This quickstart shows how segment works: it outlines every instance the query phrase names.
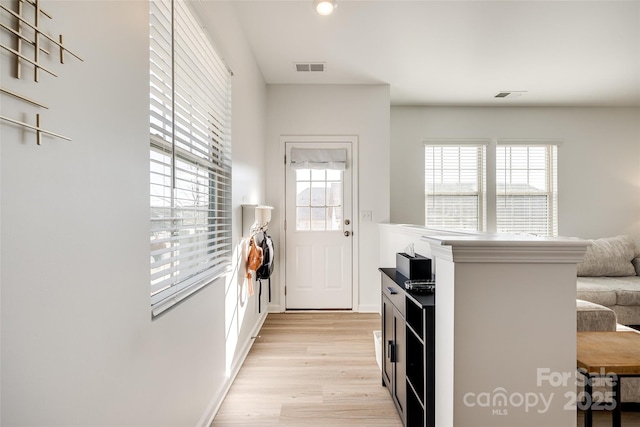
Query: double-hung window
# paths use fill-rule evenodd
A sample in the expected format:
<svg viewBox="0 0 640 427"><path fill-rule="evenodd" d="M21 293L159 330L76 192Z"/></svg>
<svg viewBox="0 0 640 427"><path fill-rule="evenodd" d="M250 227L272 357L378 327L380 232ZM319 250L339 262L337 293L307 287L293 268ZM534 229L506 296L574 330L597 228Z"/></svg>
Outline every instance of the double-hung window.
<svg viewBox="0 0 640 427"><path fill-rule="evenodd" d="M485 160L486 146L480 142L469 144L425 145L425 225L435 228L475 230L485 230Z"/></svg>
<svg viewBox="0 0 640 427"><path fill-rule="evenodd" d="M497 140L497 142L472 144L463 142L425 143L425 225L435 228L504 232L545 236L556 236L558 232L557 191L557 143Z"/></svg>
<svg viewBox="0 0 640 427"><path fill-rule="evenodd" d="M152 315L157 315L213 281L228 270L231 260L231 141L230 137L231 85L229 72L202 31L185 0L151 0L150 6L150 259Z"/></svg>
<svg viewBox="0 0 640 427"><path fill-rule="evenodd" d="M531 145L502 143L499 141L496 150L496 180L497 232L524 233L545 236L557 236L557 223L557 146L552 144Z"/></svg>

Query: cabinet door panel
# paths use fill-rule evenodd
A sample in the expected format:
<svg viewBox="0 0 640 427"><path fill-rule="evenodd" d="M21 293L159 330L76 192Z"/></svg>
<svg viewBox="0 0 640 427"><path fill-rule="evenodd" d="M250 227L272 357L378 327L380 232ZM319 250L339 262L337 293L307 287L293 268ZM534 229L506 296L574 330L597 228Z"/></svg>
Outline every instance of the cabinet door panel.
<svg viewBox="0 0 640 427"><path fill-rule="evenodd" d="M406 379L406 348L405 344L406 338L405 321L396 310L394 313L393 325L394 324L395 347L396 359L394 377L394 396L401 410L401 417L405 419L406 395L407 390Z"/></svg>
<svg viewBox="0 0 640 427"><path fill-rule="evenodd" d="M393 314L394 310L393 306L389 300L384 296L382 299L382 314L383 320L382 343L382 374L386 384L391 389L389 390L392 394L393 383L392 385L393 371L393 364L389 352L389 341L394 342L394 332L393 330L394 318Z"/></svg>

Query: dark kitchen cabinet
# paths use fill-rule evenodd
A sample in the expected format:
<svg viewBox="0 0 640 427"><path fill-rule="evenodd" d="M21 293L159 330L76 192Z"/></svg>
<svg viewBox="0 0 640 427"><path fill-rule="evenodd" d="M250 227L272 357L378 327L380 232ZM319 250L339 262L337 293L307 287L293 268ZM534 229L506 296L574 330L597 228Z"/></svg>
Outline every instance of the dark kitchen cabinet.
<svg viewBox="0 0 640 427"><path fill-rule="evenodd" d="M384 384L388 387L396 407L402 419L405 417L406 399L406 389L405 378L406 358L405 335L406 329L404 315L404 296L395 287L388 284L383 288L382 299L382 317L383 321L382 330L383 361L382 370Z"/></svg>
<svg viewBox="0 0 640 427"><path fill-rule="evenodd" d="M391 268L381 268L382 286L382 303L381 307L382 329L382 382L388 389L404 425L410 427L433 427L435 422L434 412L435 408L434 392L435 384L435 293L420 294L404 290L404 282L408 279Z"/></svg>

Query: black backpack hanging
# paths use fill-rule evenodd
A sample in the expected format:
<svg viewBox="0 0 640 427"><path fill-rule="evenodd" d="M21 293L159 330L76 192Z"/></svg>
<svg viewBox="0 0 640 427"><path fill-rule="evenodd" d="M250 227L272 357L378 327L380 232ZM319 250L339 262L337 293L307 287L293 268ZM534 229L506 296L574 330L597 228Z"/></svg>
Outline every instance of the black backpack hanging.
<svg viewBox="0 0 640 427"><path fill-rule="evenodd" d="M271 302L271 282L270 277L274 268L274 245L271 236L267 235L266 230L262 232L262 238L260 243L263 253L263 260L261 266L256 271L256 278L259 282L259 294L258 298L259 304L259 314L261 311L261 304L262 280L268 280L269 282L268 293L269 291L268 301Z"/></svg>

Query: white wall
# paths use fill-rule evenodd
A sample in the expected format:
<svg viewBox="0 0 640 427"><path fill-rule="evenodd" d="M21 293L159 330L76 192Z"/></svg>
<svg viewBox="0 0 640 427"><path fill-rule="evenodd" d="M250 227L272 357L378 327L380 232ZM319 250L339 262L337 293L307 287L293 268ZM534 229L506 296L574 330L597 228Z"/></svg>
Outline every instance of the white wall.
<svg viewBox="0 0 640 427"><path fill-rule="evenodd" d="M226 372L248 342L249 333L261 322L254 299L237 298L237 286L226 289L224 280L214 283L152 322L149 308L148 105L148 3L143 1L49 1L40 3L55 18L44 23L54 34L63 33L67 45L83 57L84 63L67 57L65 65L55 64L56 54L45 60L60 76L56 78L41 73L41 82L10 77L13 61L3 49L1 56L1 86L39 100L51 108L42 111L43 126L73 138L71 143L46 137L39 148L32 133L1 123L2 156L0 160L1 276L1 425L194 425L208 421L228 382ZM234 178L243 185L234 187L234 240L240 236L239 202L245 197L262 198L264 163L256 149L264 139L266 89L249 50L229 22L233 22L232 10L220 5L216 19L228 26L226 37L215 40L235 70L233 104ZM33 121L37 109L2 94L1 115ZM235 345L229 352L225 348L225 339Z"/></svg>
<svg viewBox="0 0 640 427"><path fill-rule="evenodd" d="M561 139L558 157L559 202L559 235L595 238L629 233L640 245L640 108L517 108L391 107L391 222L424 224L424 139L445 138L470 138Z"/></svg>
<svg viewBox="0 0 640 427"><path fill-rule="evenodd" d="M378 271L379 245L379 235L376 222L389 222L389 86L383 85L268 85L267 161L270 186L266 190L268 204L278 207L274 210L270 229L277 247L281 247L281 229L283 221L284 193L284 147L281 147L280 137L284 135L354 135L358 136L359 186L358 201L360 210L372 210L373 222L359 222L358 238L359 265L357 270L359 278L359 305L355 310L366 311L378 311L380 303L380 279ZM283 265L278 264L273 276L274 292L271 310L283 310L285 305L280 295L284 280L281 272Z"/></svg>

